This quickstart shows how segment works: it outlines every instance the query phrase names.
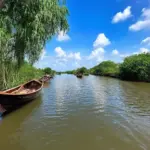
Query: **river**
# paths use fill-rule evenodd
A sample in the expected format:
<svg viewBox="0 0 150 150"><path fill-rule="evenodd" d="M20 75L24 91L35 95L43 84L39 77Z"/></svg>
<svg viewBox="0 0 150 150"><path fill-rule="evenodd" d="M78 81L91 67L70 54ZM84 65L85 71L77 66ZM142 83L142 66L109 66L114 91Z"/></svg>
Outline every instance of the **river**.
<svg viewBox="0 0 150 150"><path fill-rule="evenodd" d="M0 150L74 150L150 150L150 83L141 83L122 81L116 79L104 77L90 76L84 77L83 79L79 79L72 75L58 75L43 89L41 97L0 119Z"/></svg>

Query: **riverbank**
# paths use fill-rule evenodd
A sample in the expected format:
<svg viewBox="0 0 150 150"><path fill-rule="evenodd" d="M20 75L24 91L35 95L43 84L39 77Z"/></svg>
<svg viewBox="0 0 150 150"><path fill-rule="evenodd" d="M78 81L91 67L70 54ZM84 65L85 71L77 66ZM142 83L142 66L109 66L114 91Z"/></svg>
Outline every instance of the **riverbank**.
<svg viewBox="0 0 150 150"><path fill-rule="evenodd" d="M3 90L11 88L17 86L26 82L33 79L37 79L41 78L44 74L43 70L35 68L35 67L25 62L21 68L19 69L11 68L12 70L11 69L8 75L7 73L7 79L6 77L5 82L3 81L4 79L5 78L1 78L0 81L1 85L0 83L0 90Z"/></svg>
<svg viewBox="0 0 150 150"><path fill-rule="evenodd" d="M55 71L50 68L40 69L37 68L33 66L26 62L20 67L22 68L18 69L12 68L11 69L9 73L8 75L7 73L7 78L6 78L4 83L4 78L1 78L0 81L0 91L8 89L19 85L27 82L33 79L39 79L45 75L45 74L54 75L55 73ZM2 73L1 71L0 73Z"/></svg>

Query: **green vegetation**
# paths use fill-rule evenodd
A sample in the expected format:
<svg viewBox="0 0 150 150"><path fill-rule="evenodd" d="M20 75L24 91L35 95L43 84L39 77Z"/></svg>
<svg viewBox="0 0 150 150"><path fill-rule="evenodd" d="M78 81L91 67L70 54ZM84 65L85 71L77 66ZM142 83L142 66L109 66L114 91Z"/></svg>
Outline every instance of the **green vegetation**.
<svg viewBox="0 0 150 150"><path fill-rule="evenodd" d="M142 54L130 56L126 58L125 58L124 62L120 65L120 75L121 79L127 80L142 81L150 81L150 54L148 53L146 54Z"/></svg>
<svg viewBox="0 0 150 150"><path fill-rule="evenodd" d="M72 70L63 72L61 73L65 74L75 74L75 70Z"/></svg>
<svg viewBox="0 0 150 150"><path fill-rule="evenodd" d="M117 64L111 61L105 61L94 67L90 69L90 73L96 75L105 76L116 77L125 80L137 81L141 81L150 82L150 54L148 53L143 53L145 54L133 55L125 58L123 63L119 64Z"/></svg>
<svg viewBox="0 0 150 150"><path fill-rule="evenodd" d="M61 72L56 72L57 75L61 75L63 73Z"/></svg>
<svg viewBox="0 0 150 150"><path fill-rule="evenodd" d="M88 74L88 69L84 67L80 68L78 68L75 72L75 74L79 74L88 75L89 73Z"/></svg>
<svg viewBox="0 0 150 150"><path fill-rule="evenodd" d="M45 74L51 74L52 70L52 69L48 67L44 69L43 70Z"/></svg>
<svg viewBox="0 0 150 150"><path fill-rule="evenodd" d="M104 76L108 76L118 78L125 80L138 81L150 82L150 53L142 53L144 54L133 55L125 58L123 63L119 64L116 63L112 61L104 61L102 62L98 65L90 69L89 70L84 67L80 68L79 68L76 70L68 71L63 73L74 74L81 74L88 75L89 73L95 75Z"/></svg>
<svg viewBox="0 0 150 150"><path fill-rule="evenodd" d="M56 72L50 68L48 67L47 67L43 69L44 74L52 75L53 76Z"/></svg>
<svg viewBox="0 0 150 150"><path fill-rule="evenodd" d="M63 72L61 73L72 74L78 74L89 75L89 70L87 68L83 67L79 68L75 70L72 70Z"/></svg>
<svg viewBox="0 0 150 150"><path fill-rule="evenodd" d="M23 83L30 80L34 79L38 79L44 75L44 74L43 70L39 69L36 68L29 64L30 63L25 62L20 68L15 71L15 65L11 65L13 64L9 65L12 66L8 69L11 69L7 72L5 73L11 73L9 77L9 74L7 74L5 85L3 85L4 81L3 82L3 78L0 78L0 89L3 90L7 88L13 87ZM0 74L2 72L1 70Z"/></svg>
<svg viewBox="0 0 150 150"><path fill-rule="evenodd" d="M115 63L112 61L105 61L96 66L90 69L90 73L95 75L106 76L118 77L119 73L119 65Z"/></svg>
<svg viewBox="0 0 150 150"><path fill-rule="evenodd" d="M26 1L24 0L17 1L15 0L6 0L1 4L0 13L0 37L4 37L0 39L0 77L1 75L0 84L0 89L4 89L9 88L18 83L17 80L24 82L32 75L27 73L25 78L20 75L20 70L24 67L24 60L27 59L30 64L34 64L39 58L43 48L47 40L51 39L53 35L54 35L60 31L68 31L68 25L67 21L68 11L63 0L37 0L39 1L31 0ZM36 71L32 67L32 69L27 67L27 68Z"/></svg>

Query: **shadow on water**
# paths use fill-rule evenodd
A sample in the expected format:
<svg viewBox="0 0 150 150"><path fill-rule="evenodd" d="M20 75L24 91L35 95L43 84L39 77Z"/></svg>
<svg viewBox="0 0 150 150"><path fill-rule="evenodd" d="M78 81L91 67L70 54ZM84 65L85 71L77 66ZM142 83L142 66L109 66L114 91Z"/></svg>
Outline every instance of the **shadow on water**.
<svg viewBox="0 0 150 150"><path fill-rule="evenodd" d="M45 82L43 86L43 88L49 88L50 84L50 80L49 82Z"/></svg>
<svg viewBox="0 0 150 150"><path fill-rule="evenodd" d="M20 149L24 150L24 146L23 148L21 144L20 146L20 138L19 133L20 133L22 129L20 128L29 117L33 115L32 114L36 113L37 109L39 109L40 105L41 105L42 101L41 102L42 97L39 97L39 98L25 105L18 108L12 110L10 114L10 112L5 114L0 120L0 131L1 135L0 140L0 149L5 150L11 149L15 149L19 150Z"/></svg>
<svg viewBox="0 0 150 150"><path fill-rule="evenodd" d="M1 119L8 116L8 115L17 111L21 111L21 109L25 107L29 107L30 105L30 109L31 108L29 112L33 110L32 109L35 107L39 107L37 106L41 104L41 102L42 96L41 96L36 99L30 102L25 103L25 104L14 107L11 108L3 113L0 114Z"/></svg>

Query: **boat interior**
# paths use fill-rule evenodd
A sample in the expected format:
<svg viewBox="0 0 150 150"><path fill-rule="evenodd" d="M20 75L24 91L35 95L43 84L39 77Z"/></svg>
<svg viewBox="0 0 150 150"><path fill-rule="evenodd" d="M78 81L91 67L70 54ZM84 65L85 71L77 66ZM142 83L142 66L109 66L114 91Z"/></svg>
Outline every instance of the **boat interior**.
<svg viewBox="0 0 150 150"><path fill-rule="evenodd" d="M7 93L10 94L8 93L13 94L25 94L32 93L36 91L40 88L41 88L41 83L37 81L33 80L34 81L31 81L27 83L17 87L4 91L3 93Z"/></svg>

